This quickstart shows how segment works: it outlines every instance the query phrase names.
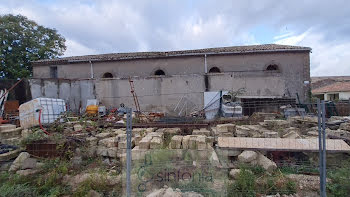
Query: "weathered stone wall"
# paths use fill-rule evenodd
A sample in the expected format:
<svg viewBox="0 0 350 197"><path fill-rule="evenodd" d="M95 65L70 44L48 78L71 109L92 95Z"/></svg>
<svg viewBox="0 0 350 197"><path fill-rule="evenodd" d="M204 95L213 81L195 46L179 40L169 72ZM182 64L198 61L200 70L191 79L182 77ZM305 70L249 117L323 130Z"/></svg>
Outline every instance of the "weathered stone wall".
<svg viewBox="0 0 350 197"><path fill-rule="evenodd" d="M310 63L309 52L272 52L270 53L256 53L221 55L207 55L207 71L216 66L225 75L210 77L211 82L206 90L234 89L240 86L252 87L256 86L260 88L260 93L254 96L264 95L268 96L275 95L283 95L284 92L288 96L295 97L297 92L302 102L308 97L309 88L310 84L304 84L305 81L310 81ZM197 56L183 56L163 58L124 60L105 62L92 62L93 74L94 78L99 79L107 72L112 73L114 78L122 78L132 76L137 76L141 78L154 78L154 72L159 69L163 70L167 76L186 75L198 75L203 76L205 73L205 56ZM56 65L58 70L58 78L65 79L87 79L91 77L91 63L74 63L63 65ZM34 68L34 78L50 78L50 65L41 66L37 65ZM267 65L274 64L278 66L278 71L266 71ZM147 91L152 92L156 87L150 86ZM177 88L183 88L180 84ZM266 83L261 86L261 82ZM177 78L172 79L177 81ZM235 85L228 84L229 82ZM267 90L272 92L266 92Z"/></svg>

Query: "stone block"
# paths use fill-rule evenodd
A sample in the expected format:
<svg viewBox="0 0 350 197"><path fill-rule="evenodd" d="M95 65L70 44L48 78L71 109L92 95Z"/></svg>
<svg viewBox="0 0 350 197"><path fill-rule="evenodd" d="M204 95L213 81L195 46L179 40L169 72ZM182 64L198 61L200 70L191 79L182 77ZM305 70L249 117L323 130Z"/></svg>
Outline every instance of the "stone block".
<svg viewBox="0 0 350 197"><path fill-rule="evenodd" d="M74 131L78 132L76 131L82 131L83 130L83 126L79 124L75 124L73 127Z"/></svg>
<svg viewBox="0 0 350 197"><path fill-rule="evenodd" d="M94 137L88 137L87 136L86 141L90 146L96 146L98 142L98 138Z"/></svg>
<svg viewBox="0 0 350 197"><path fill-rule="evenodd" d="M142 140L142 136L140 134L136 134L133 139L135 143L135 146L138 146L140 141Z"/></svg>
<svg viewBox="0 0 350 197"><path fill-rule="evenodd" d="M219 133L235 133L236 129L236 125L234 124L218 124L216 127L216 132Z"/></svg>
<svg viewBox="0 0 350 197"><path fill-rule="evenodd" d="M188 145L189 149L196 150L197 148L196 142L197 136L191 135L189 141Z"/></svg>
<svg viewBox="0 0 350 197"><path fill-rule="evenodd" d="M94 136L96 137L100 140L101 139L107 138L112 136L111 133L107 132L104 132L100 133Z"/></svg>
<svg viewBox="0 0 350 197"><path fill-rule="evenodd" d="M339 129L343 130L350 131L350 123L341 123L339 127Z"/></svg>
<svg viewBox="0 0 350 197"><path fill-rule="evenodd" d="M150 149L159 149L161 148L163 143L161 142L163 142L162 138L158 137L153 137L151 141L150 142Z"/></svg>
<svg viewBox="0 0 350 197"><path fill-rule="evenodd" d="M197 136L196 139L196 145L198 150L206 150L207 148L206 137L202 135L201 136Z"/></svg>
<svg viewBox="0 0 350 197"><path fill-rule="evenodd" d="M266 171L271 172L277 168L277 167L276 163L272 161L263 155L262 154L258 154L257 160L257 164L263 167Z"/></svg>
<svg viewBox="0 0 350 197"><path fill-rule="evenodd" d="M238 161L245 163L247 163L252 162L252 161L257 159L258 154L256 152L252 151L244 150L246 151L244 151L239 155L238 156Z"/></svg>
<svg viewBox="0 0 350 197"><path fill-rule="evenodd" d="M140 142L139 143L139 148L142 149L149 149L150 147L150 143L152 139L152 137L151 137L145 136L147 137L142 138Z"/></svg>
<svg viewBox="0 0 350 197"><path fill-rule="evenodd" d="M189 135L185 136L183 136L182 141L182 149L189 149L189 141L191 136Z"/></svg>
<svg viewBox="0 0 350 197"><path fill-rule="evenodd" d="M9 171L12 172L16 171L20 169L24 161L30 157L30 154L26 152L21 152L23 153L20 153L18 157L15 159L10 168Z"/></svg>
<svg viewBox="0 0 350 197"><path fill-rule="evenodd" d="M118 134L116 137L116 141L119 142L126 142L127 138L127 134Z"/></svg>
<svg viewBox="0 0 350 197"><path fill-rule="evenodd" d="M200 128L202 129L197 130L199 129L193 130L192 135L201 135L210 136L211 134L212 133L208 130L204 128Z"/></svg>
<svg viewBox="0 0 350 197"><path fill-rule="evenodd" d="M116 137L109 137L111 138L106 138L99 141L98 144L99 146L112 147L116 147L118 143L117 142L115 138Z"/></svg>
<svg viewBox="0 0 350 197"><path fill-rule="evenodd" d="M172 137L171 140L170 145L169 143L169 148L174 149L181 149L182 142L183 136L176 135Z"/></svg>
<svg viewBox="0 0 350 197"><path fill-rule="evenodd" d="M23 161L22 165L20 167L21 170L30 169L32 169L36 168L37 164L37 159L33 158L27 158L27 159Z"/></svg>
<svg viewBox="0 0 350 197"><path fill-rule="evenodd" d="M267 138L278 138L278 133L276 132L270 131L268 132L264 132L264 137Z"/></svg>

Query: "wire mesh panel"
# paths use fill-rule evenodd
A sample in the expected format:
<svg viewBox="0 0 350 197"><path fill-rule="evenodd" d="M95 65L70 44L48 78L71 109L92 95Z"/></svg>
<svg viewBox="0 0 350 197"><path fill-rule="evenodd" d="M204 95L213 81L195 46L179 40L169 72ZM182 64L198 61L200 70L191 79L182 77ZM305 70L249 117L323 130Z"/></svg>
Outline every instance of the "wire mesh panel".
<svg viewBox="0 0 350 197"><path fill-rule="evenodd" d="M163 149L153 150L132 150L132 170L131 174L132 196L146 196L152 193L165 188L172 188L175 192L184 193L188 192L201 194L205 196L226 196L226 186L229 181L226 169L220 169L210 158L212 151L208 150L185 150L179 149L175 150Z"/></svg>

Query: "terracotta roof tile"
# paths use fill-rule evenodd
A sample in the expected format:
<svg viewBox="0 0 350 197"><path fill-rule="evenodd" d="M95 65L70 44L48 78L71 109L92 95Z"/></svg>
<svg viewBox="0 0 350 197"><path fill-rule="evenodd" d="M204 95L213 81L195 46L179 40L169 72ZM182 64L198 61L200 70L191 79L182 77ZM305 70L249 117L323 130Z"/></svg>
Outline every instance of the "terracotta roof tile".
<svg viewBox="0 0 350 197"><path fill-rule="evenodd" d="M312 90L312 92L313 94L318 93L336 92L349 92L350 90L350 81L346 81L342 82L336 82L332 84L328 85Z"/></svg>
<svg viewBox="0 0 350 197"><path fill-rule="evenodd" d="M272 44L266 44L262 45L237 46L228 47L212 48L190 50L174 51L152 52L144 52L122 53L116 53L93 55L79 56L67 57L52 59L47 59L31 62L35 65L60 64L67 64L77 62L100 61L111 61L127 59L152 58L166 57L186 55L205 54L226 53L236 53L265 52L274 51L278 52L283 51L311 51L311 48L307 47L297 46L282 45Z"/></svg>

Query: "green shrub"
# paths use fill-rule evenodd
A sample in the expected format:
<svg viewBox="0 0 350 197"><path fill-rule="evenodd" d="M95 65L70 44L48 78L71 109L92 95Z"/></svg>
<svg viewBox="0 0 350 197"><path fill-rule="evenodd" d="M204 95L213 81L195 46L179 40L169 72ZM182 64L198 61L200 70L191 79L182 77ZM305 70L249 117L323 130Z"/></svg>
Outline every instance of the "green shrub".
<svg viewBox="0 0 350 197"><path fill-rule="evenodd" d="M256 196L256 183L255 185L256 176L252 173L244 168L243 167L240 171L240 172L237 179L234 183L229 185L227 189L228 196L234 196L251 197Z"/></svg>
<svg viewBox="0 0 350 197"><path fill-rule="evenodd" d="M332 196L336 197L347 196L350 194L350 160L341 163L341 167L330 171L328 173L328 178L332 180L329 183L327 180L327 196Z"/></svg>

